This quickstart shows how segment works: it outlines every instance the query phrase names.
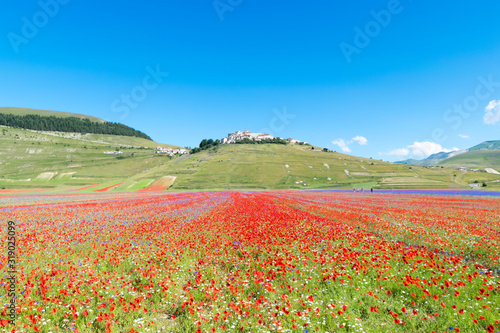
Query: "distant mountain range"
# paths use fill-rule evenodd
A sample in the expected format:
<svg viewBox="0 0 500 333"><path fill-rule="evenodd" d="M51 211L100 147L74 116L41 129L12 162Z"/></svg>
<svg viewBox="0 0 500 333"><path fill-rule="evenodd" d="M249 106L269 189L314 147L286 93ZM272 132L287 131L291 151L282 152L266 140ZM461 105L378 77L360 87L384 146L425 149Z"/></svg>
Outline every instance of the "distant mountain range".
<svg viewBox="0 0 500 333"><path fill-rule="evenodd" d="M488 167L493 168L498 168L500 165L500 140L493 141L487 141L468 149L464 149L450 152L439 152L421 160L411 159L395 162L396 163L409 165L432 166L438 165L447 166L458 166L470 168L484 168Z"/></svg>
<svg viewBox="0 0 500 333"><path fill-rule="evenodd" d="M421 160L413 159L409 159L402 161L398 161L394 163L412 165L431 166L436 165L441 162L449 158L465 153L469 151L469 149L464 149L462 150L455 151L449 152L441 152L434 154L433 154L426 158Z"/></svg>

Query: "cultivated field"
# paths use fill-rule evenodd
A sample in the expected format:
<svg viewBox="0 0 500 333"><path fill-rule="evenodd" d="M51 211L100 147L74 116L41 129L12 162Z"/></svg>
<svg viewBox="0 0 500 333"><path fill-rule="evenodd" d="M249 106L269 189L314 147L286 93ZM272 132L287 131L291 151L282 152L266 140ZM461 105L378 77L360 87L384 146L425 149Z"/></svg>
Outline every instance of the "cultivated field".
<svg viewBox="0 0 500 333"><path fill-rule="evenodd" d="M336 152L324 152L317 148L311 150L312 146L264 144L260 145L235 145L231 144L172 160L158 166L153 167L141 174L140 177L153 178L169 175L178 177L171 189L180 190L211 189L301 189L366 188L426 188L441 189L445 188L468 189L471 182L486 182L489 188L498 188L493 181L500 180L500 175L492 175L485 172L470 172L438 167L428 169L421 166L411 166L391 163L373 159L351 156Z"/></svg>
<svg viewBox="0 0 500 333"><path fill-rule="evenodd" d="M155 149L160 143L140 138L111 135L33 131L0 126L0 189L20 189L47 188L60 190L75 189L94 184L100 184L104 187L120 183L126 183L118 190L125 191L132 187L138 189L138 181L136 176L149 169L168 162L170 157L157 155ZM124 151L119 155L107 155L102 152L117 150ZM158 180L161 176L154 179L148 179L149 183ZM176 147L167 145L161 145L165 147Z"/></svg>
<svg viewBox="0 0 500 333"><path fill-rule="evenodd" d="M5 195L0 198L0 209L4 235L8 219L16 222L17 241L17 332L420 332L497 332L500 325L499 259L500 249L500 199L489 197L362 193L274 191L268 192L112 193L70 194L47 196L23 196ZM2 277L0 299L5 306L10 300L6 294L11 285ZM5 310L1 314L2 331L10 331ZM2 265L6 263L6 240L1 243Z"/></svg>
<svg viewBox="0 0 500 333"><path fill-rule="evenodd" d="M250 144L224 145L194 154L172 157L156 153L156 146L179 148L140 138L110 135L71 133L40 132L0 126L0 189L49 189L51 193L77 189L92 185L99 185L102 189L115 185L109 191L118 192L141 190L167 176L174 180L171 184L170 190L285 189L379 188L397 188L470 189L469 183L487 184L487 189L500 189L500 175L494 175L483 172L460 171L453 168L441 167L427 169L421 166L411 166L352 156L334 152L323 152L321 148L303 145ZM103 151L123 151L118 155L107 155Z"/></svg>

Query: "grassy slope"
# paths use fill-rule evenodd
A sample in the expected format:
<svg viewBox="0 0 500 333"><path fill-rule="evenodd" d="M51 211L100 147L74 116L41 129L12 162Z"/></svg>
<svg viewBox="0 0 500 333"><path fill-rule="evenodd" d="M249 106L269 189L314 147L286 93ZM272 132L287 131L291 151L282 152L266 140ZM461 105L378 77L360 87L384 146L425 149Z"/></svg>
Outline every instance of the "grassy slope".
<svg viewBox="0 0 500 333"><path fill-rule="evenodd" d="M0 187L11 188L52 187L64 185L81 186L92 184L117 181L121 181L165 162L169 157L155 155L154 148L160 144L142 138L92 134L58 133L50 133L11 128L0 126ZM113 155L107 155L102 152L109 150L113 151L117 148L125 153L119 156L127 158L118 159ZM49 173L54 173L51 178Z"/></svg>
<svg viewBox="0 0 500 333"><path fill-rule="evenodd" d="M31 114L43 116L67 117L74 117L84 119L88 119L92 121L99 122L105 122L105 120L96 117L80 114L55 111L24 108L10 107L0 107L0 113L9 114L21 115L26 115Z"/></svg>
<svg viewBox="0 0 500 333"><path fill-rule="evenodd" d="M427 169L423 167L401 165L335 153L328 153L320 151L311 151L309 146L286 146L285 145L225 145L213 150L175 159L134 177L138 179L145 178L149 179L169 175L177 177L172 189L218 189L251 188L328 188L341 187L345 188L360 187L368 188L379 184L378 188L462 188L475 180L482 181L498 180L500 177L482 173L462 172L446 168ZM349 170L350 176L346 175L345 170ZM328 164L328 168L323 164Z"/></svg>
<svg viewBox="0 0 500 333"><path fill-rule="evenodd" d="M492 150L496 150L500 149L500 140L495 140L491 141L487 141L480 144L469 149L472 151L484 149Z"/></svg>
<svg viewBox="0 0 500 333"><path fill-rule="evenodd" d="M481 169L488 168L499 169L500 172L500 150L475 150L448 159L438 164L449 167L460 167L477 168Z"/></svg>
<svg viewBox="0 0 500 333"><path fill-rule="evenodd" d="M139 138L92 134L50 133L0 127L0 188L78 188L93 184L103 184L89 191L124 182L110 191L130 191L144 188L165 176L177 176L173 189L298 188L345 188L360 187L369 188L375 185L379 188L457 188L466 187L467 183L500 180L500 176L471 172L463 172L448 168L427 168L395 164L334 153L310 150L310 146L256 145L225 145L212 150L172 159L156 154L154 150L158 143ZM115 155L104 155L103 151L117 148L124 152L118 160ZM500 186L500 182L491 184Z"/></svg>

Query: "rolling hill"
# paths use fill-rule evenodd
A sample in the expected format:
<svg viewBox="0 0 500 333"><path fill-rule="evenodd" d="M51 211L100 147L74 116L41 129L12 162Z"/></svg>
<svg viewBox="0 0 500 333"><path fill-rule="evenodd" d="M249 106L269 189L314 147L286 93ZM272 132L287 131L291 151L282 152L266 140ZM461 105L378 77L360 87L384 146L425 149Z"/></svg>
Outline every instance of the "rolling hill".
<svg viewBox="0 0 500 333"><path fill-rule="evenodd" d="M115 181L119 182L164 162L167 157L160 157L155 154L155 148L159 145L166 147L180 148L176 146L162 144L142 138L124 136L93 134L46 132L11 128L0 125L0 188L32 188L36 187L51 188L63 186L67 187L109 183ZM103 151L115 151L120 150L124 154L116 155L106 155Z"/></svg>
<svg viewBox="0 0 500 333"><path fill-rule="evenodd" d="M124 191L141 190L162 180L174 190L216 189L297 189L360 188L467 188L469 183L500 180L500 176L476 172L458 171L454 169L441 167L429 168L396 164L331 152L326 152L304 145L251 144L223 145L194 154L171 158L156 153L155 147L161 144L140 138L70 133L50 133L0 127L0 189L48 188L58 190L68 190L97 185L84 190L89 191L104 189L111 191ZM104 155L105 151L121 150L123 155Z"/></svg>
<svg viewBox="0 0 500 333"><path fill-rule="evenodd" d="M483 172L457 171L453 165L428 168L421 166L410 166L357 157L334 152L326 152L309 145L253 144L225 144L193 154L171 157L156 153L156 146L179 148L175 146L162 144L142 138L128 136L58 132L47 132L0 126L0 190L16 189L25 190L40 188L56 191L70 191L89 192L155 190L169 188L175 190L224 189L278 189L389 188L468 188L471 182L488 182L493 188L500 185L500 175L494 175ZM115 155L103 153L107 151L122 151Z"/></svg>
<svg viewBox="0 0 500 333"><path fill-rule="evenodd" d="M37 114L36 110L31 109L27 111L8 108L9 112L0 113L0 125L18 128L43 131L50 131L69 132L86 133L105 134L140 137L145 139L152 140L148 135L123 124L104 121L100 121L100 119L92 120L79 116L75 117L70 114L57 115L57 113L41 110ZM31 113L24 114L24 111Z"/></svg>
<svg viewBox="0 0 500 333"><path fill-rule="evenodd" d="M442 152L431 155L425 159L419 160L411 159L395 162L396 163L408 165L437 166L435 165L458 168L456 167L463 167L473 169L485 169L487 168L500 169L500 140L495 141L487 141L468 149L449 152Z"/></svg>
<svg viewBox="0 0 500 333"><path fill-rule="evenodd" d="M497 140L493 141L487 141L480 144L469 149L469 151L486 150L500 150L500 140Z"/></svg>
<svg viewBox="0 0 500 333"><path fill-rule="evenodd" d="M472 169L479 169L492 168L496 170L500 171L500 150L474 150L463 154L449 158L439 163L439 165L450 167L464 167Z"/></svg>
<svg viewBox="0 0 500 333"><path fill-rule="evenodd" d="M156 178L167 175L177 178L170 189L177 190L214 189L291 189L366 188L467 188L469 183L500 180L500 176L474 172L462 171L446 168L407 167L403 165L352 156L334 152L324 152L319 149L311 150L312 146L264 144L258 145L245 144L241 145L222 145L194 154L182 156L152 168L131 178L136 180Z"/></svg>
<svg viewBox="0 0 500 333"><path fill-rule="evenodd" d="M25 108L11 107L0 107L0 113L18 115L31 115L48 116L61 117L59 118L73 117L83 119L87 119L91 121L103 123L106 121L97 117L81 114L64 112L56 111L45 110Z"/></svg>

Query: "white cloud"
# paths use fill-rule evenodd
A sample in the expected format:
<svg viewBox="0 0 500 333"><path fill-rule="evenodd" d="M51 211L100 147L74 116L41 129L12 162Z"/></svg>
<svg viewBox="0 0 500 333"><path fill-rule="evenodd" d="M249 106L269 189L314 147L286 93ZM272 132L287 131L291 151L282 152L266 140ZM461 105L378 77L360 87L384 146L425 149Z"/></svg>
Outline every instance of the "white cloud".
<svg viewBox="0 0 500 333"><path fill-rule="evenodd" d="M464 139L468 139L471 137L469 135L459 134L458 136Z"/></svg>
<svg viewBox="0 0 500 333"><path fill-rule="evenodd" d="M400 157L409 156L416 158L425 158L433 154L441 152L448 152L460 150L458 148L448 149L443 147L439 144L434 142L425 141L421 142L415 142L411 145L406 146L408 147L395 149L387 153L383 153L383 155L389 155L396 156Z"/></svg>
<svg viewBox="0 0 500 333"><path fill-rule="evenodd" d="M334 143L332 144L339 146L343 152L347 152L347 153L351 152L351 149L347 146L350 144L343 139L337 139L331 142Z"/></svg>
<svg viewBox="0 0 500 333"><path fill-rule="evenodd" d="M492 100L485 109L486 115L485 113L484 119L484 123L487 124L494 124L500 121L500 100Z"/></svg>
<svg viewBox="0 0 500 333"><path fill-rule="evenodd" d="M449 152L453 151L458 150L458 148L450 149L443 148L440 144L433 142L425 141L423 142L415 142L413 143L415 144L407 146L412 150L412 155L419 157L425 158L433 154L435 154L441 152Z"/></svg>
<svg viewBox="0 0 500 333"><path fill-rule="evenodd" d="M352 139L355 143L356 142L361 145L365 145L369 142L368 141L365 137L361 136L357 136Z"/></svg>
<svg viewBox="0 0 500 333"><path fill-rule="evenodd" d="M385 154L385 155L389 155L401 157L407 156L411 153L410 152L408 149L404 148L397 148L399 149L395 149Z"/></svg>
<svg viewBox="0 0 500 333"><path fill-rule="evenodd" d="M343 152L349 153L352 151L349 147L349 145L353 144L355 142L359 144L360 145L365 145L369 142L368 141L365 137L361 136L356 136L349 141L345 141L344 139L340 138L333 141L331 142L335 145L339 146Z"/></svg>

